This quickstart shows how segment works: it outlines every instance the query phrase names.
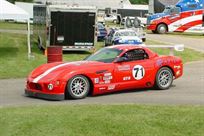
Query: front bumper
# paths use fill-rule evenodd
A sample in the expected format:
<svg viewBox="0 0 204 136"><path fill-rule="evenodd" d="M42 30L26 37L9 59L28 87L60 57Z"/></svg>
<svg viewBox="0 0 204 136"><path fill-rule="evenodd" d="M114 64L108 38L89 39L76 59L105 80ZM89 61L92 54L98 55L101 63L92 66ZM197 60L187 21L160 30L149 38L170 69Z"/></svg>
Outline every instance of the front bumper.
<svg viewBox="0 0 204 136"><path fill-rule="evenodd" d="M150 24L148 25L147 26L147 30L151 30L155 31L157 26L156 24Z"/></svg>
<svg viewBox="0 0 204 136"><path fill-rule="evenodd" d="M25 95L32 97L34 97L50 100L64 100L65 98L64 94L47 94L38 92L34 92L27 89L25 89Z"/></svg>

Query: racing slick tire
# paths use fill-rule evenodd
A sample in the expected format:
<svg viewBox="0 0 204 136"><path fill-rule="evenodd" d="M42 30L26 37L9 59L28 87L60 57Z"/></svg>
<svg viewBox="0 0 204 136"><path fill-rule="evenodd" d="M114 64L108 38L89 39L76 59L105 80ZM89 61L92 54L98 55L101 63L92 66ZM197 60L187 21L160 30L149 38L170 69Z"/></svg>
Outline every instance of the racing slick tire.
<svg viewBox="0 0 204 136"><path fill-rule="evenodd" d="M156 89L162 90L166 90L167 89L172 85L173 79L173 74L171 69L167 67L164 67L160 68L156 75L155 85L154 85Z"/></svg>
<svg viewBox="0 0 204 136"><path fill-rule="evenodd" d="M167 33L167 26L164 24L159 24L157 27L156 33L157 32L159 34L163 34Z"/></svg>
<svg viewBox="0 0 204 136"><path fill-rule="evenodd" d="M89 81L86 77L81 75L78 75L73 77L68 81L67 85L65 95L66 100L67 98L76 99L81 99L86 97L89 93L90 89L90 85Z"/></svg>

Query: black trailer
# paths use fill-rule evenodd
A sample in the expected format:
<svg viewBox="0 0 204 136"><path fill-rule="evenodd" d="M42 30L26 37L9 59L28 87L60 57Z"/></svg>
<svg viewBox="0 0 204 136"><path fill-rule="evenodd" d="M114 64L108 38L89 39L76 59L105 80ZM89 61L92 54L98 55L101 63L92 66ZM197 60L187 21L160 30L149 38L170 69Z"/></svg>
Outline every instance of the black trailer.
<svg viewBox="0 0 204 136"><path fill-rule="evenodd" d="M93 49L95 44L96 38L96 17L97 9L94 7L80 7L76 6L74 7L70 7L66 5L35 5L34 8L34 39L36 39L40 48L45 48L49 46L62 46L64 51L65 50L86 50Z"/></svg>

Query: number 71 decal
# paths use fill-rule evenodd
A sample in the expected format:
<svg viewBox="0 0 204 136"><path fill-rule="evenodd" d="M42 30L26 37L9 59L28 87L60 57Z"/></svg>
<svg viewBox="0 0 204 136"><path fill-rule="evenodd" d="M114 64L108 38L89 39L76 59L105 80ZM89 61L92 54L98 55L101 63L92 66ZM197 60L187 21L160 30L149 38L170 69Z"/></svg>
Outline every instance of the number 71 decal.
<svg viewBox="0 0 204 136"><path fill-rule="evenodd" d="M133 77L137 80L139 80L143 78L145 74L145 70L143 66L139 65L137 65L133 67L132 72Z"/></svg>

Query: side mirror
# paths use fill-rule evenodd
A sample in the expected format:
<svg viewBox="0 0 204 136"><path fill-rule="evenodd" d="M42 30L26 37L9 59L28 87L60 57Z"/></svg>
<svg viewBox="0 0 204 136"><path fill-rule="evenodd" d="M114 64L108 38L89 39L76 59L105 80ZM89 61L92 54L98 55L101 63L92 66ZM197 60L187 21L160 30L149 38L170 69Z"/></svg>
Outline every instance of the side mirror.
<svg viewBox="0 0 204 136"><path fill-rule="evenodd" d="M127 58L123 57L120 57L118 58L113 62L118 63L119 63L127 61Z"/></svg>

